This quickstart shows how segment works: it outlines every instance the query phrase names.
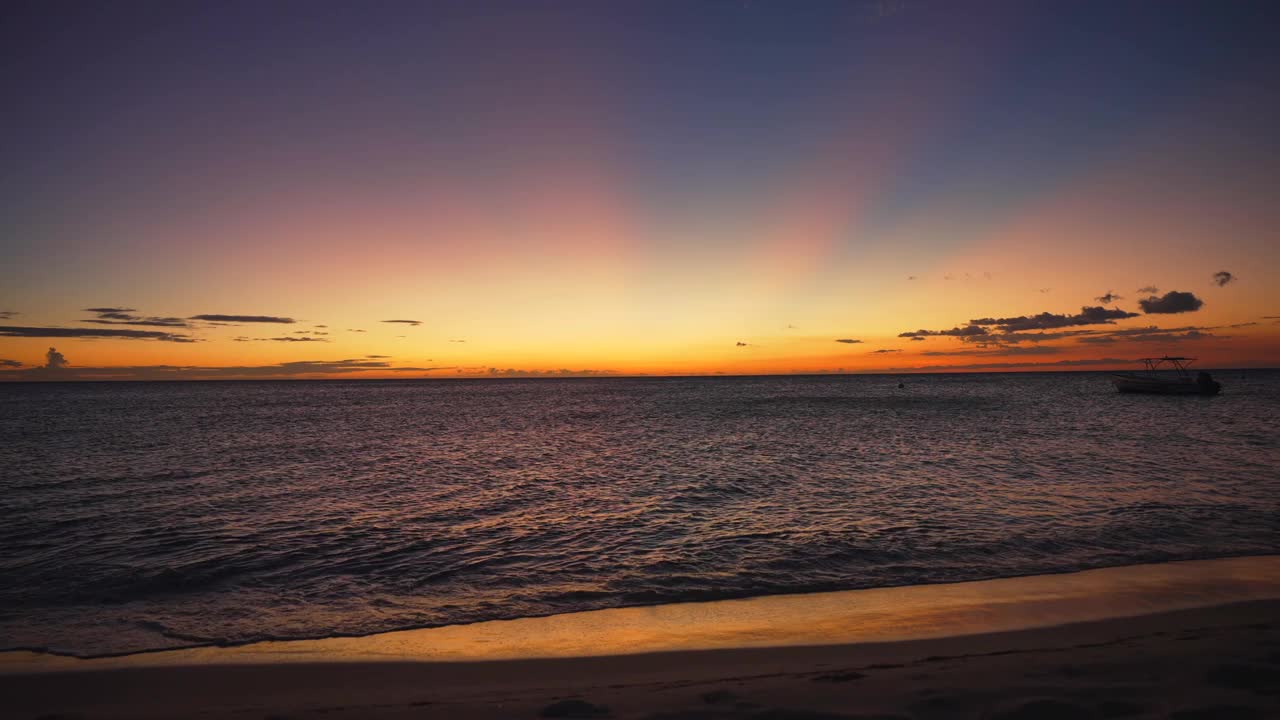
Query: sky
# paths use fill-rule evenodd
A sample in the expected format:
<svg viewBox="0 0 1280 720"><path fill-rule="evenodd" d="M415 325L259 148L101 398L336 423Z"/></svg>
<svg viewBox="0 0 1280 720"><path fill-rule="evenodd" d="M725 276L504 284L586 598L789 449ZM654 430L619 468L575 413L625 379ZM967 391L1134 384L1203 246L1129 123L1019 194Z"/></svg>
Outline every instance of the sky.
<svg viewBox="0 0 1280 720"><path fill-rule="evenodd" d="M1280 7L1270 2L937 2L926 0L631 2L476 2L11 2L1 10L0 213L0 379L91 379L750 374L1119 368L1151 355L1192 355L1205 367L1277 367L1280 354L1280 46L1272 37Z"/></svg>

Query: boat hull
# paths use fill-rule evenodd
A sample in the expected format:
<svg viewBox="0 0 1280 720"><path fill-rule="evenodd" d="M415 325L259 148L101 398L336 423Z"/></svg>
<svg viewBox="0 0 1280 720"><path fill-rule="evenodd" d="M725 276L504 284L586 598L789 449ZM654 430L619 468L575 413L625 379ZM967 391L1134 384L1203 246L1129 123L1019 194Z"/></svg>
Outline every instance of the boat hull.
<svg viewBox="0 0 1280 720"><path fill-rule="evenodd" d="M1133 375L1112 375L1112 382L1120 393L1134 393L1172 395L1217 395L1221 389L1221 385L1215 381L1200 383L1191 380L1152 378Z"/></svg>

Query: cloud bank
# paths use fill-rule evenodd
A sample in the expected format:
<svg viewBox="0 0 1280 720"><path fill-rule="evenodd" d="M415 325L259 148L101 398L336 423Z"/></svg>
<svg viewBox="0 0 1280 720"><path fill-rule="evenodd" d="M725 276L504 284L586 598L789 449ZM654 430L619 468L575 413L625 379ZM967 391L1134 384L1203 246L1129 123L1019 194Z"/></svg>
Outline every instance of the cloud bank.
<svg viewBox="0 0 1280 720"><path fill-rule="evenodd" d="M965 326L960 326L947 330L932 330L922 329L898 334L899 338L918 338L935 336L960 338L967 341L988 340L994 342L1015 342L1027 339L1038 341L1061 338L1067 335L1045 335L1041 333L1033 335L1020 335L1016 333L1034 330L1044 330L1104 324L1114 324L1115 320L1137 317L1137 313L1128 312L1117 308L1111 309L1099 306L1084 306L1079 313L1069 315L1045 312L1037 315L999 318L992 317L973 319Z"/></svg>

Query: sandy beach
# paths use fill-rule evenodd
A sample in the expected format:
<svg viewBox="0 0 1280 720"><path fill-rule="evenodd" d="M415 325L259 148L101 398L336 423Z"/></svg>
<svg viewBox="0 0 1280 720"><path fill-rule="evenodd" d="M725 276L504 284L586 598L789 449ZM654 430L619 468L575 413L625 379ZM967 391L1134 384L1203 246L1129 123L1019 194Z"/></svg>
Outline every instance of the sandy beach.
<svg viewBox="0 0 1280 720"><path fill-rule="evenodd" d="M1264 557L1162 564L993 581L617 610L348 638L195 649L88 660L27 653L6 653L0 683L9 716L21 718L294 718L435 717L797 718L856 717L949 718L1280 718L1280 559ZM761 620L789 612L830 639L814 644L813 635ZM700 633L676 632L697 617ZM546 643L539 652L528 645L539 638ZM641 618L651 631L636 633ZM797 643L776 632L792 632Z"/></svg>

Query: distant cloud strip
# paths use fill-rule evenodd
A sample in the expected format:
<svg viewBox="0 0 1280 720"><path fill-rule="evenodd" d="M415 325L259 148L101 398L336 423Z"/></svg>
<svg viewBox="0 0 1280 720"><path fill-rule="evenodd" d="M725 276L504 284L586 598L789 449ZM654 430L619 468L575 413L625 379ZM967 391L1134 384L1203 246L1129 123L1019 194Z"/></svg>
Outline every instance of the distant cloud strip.
<svg viewBox="0 0 1280 720"><path fill-rule="evenodd" d="M183 343L193 343L198 341L194 338L169 332L122 329L86 328L33 327L21 326L0 326L0 336L7 337L72 338L110 338L152 340Z"/></svg>
<svg viewBox="0 0 1280 720"><path fill-rule="evenodd" d="M188 328L189 324L185 319L173 317L142 316L131 314L137 311L132 308L114 307L102 307L100 308L87 308L83 311L96 314L98 318L84 320L80 322L108 325L121 325L182 328Z"/></svg>
<svg viewBox="0 0 1280 720"><path fill-rule="evenodd" d="M574 370L565 368L552 370L529 370L521 369L489 367L486 372L491 376L510 377L584 377L608 375L615 375L616 371L610 370L584 369Z"/></svg>
<svg viewBox="0 0 1280 720"><path fill-rule="evenodd" d="M887 368L887 370L898 371L936 372L959 370L1002 370L1016 368L1059 368L1080 367L1100 365L1125 365L1133 362L1130 360L1115 358L1101 358L1097 359L1061 360L1054 362L999 362L968 364L935 365L920 367L903 367Z"/></svg>
<svg viewBox="0 0 1280 720"><path fill-rule="evenodd" d="M391 320L382 320L383 323L404 324L412 326L419 326L423 323L421 321L405 319L393 319Z"/></svg>
<svg viewBox="0 0 1280 720"><path fill-rule="evenodd" d="M252 315L201 314L193 316L188 319L212 322L235 323L264 323L293 324L297 321L292 318L272 316Z"/></svg>
<svg viewBox="0 0 1280 720"><path fill-rule="evenodd" d="M1206 332L1215 328L1189 326L1174 328L1161 328L1154 326L1131 328L1093 335L1080 338L1079 342L1089 344L1109 344L1121 340L1144 342L1155 342L1185 340L1198 340L1208 338L1223 337Z"/></svg>
<svg viewBox="0 0 1280 720"><path fill-rule="evenodd" d="M345 359L330 361L296 361L271 365L216 367L156 365L152 366L96 367L78 367L50 366L0 372L0 379L118 380L122 379L143 380L222 379L279 378L332 374L345 374L370 371L401 373L423 373L455 369L451 367L392 367L387 361L364 359Z"/></svg>

